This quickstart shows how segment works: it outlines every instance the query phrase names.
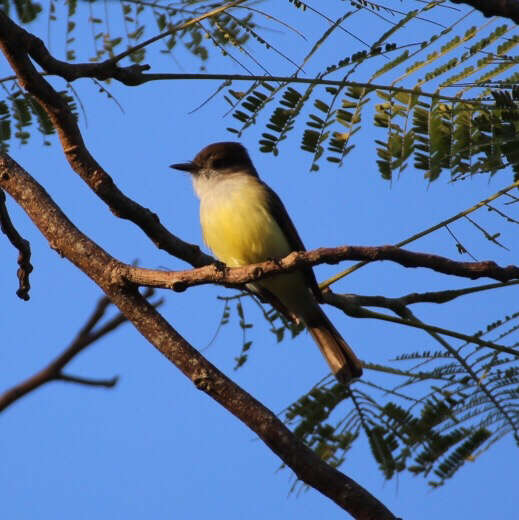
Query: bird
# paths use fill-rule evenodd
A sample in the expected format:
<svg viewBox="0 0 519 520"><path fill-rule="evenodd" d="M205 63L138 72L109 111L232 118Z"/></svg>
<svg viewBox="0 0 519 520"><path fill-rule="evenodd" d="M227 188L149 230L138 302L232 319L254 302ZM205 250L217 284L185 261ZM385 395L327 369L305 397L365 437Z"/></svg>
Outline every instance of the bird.
<svg viewBox="0 0 519 520"><path fill-rule="evenodd" d="M191 176L194 190L200 201L200 222L204 241L219 261L230 267L237 267L284 257L293 251L306 251L303 243L279 196L265 183L261 180L245 147L239 142L217 142L204 147L191 161L169 165L174 169L188 172ZM303 323L315 341L337 380L346 386L362 375L362 364L320 307L322 295L311 267L306 267L293 272L280 274L248 284L248 288L296 323Z"/></svg>

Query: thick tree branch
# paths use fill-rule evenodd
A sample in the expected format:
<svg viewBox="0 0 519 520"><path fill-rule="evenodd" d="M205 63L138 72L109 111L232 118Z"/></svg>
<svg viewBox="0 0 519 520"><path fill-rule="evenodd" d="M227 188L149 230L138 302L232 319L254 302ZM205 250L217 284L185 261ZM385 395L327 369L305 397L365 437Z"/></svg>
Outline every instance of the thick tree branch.
<svg viewBox="0 0 519 520"><path fill-rule="evenodd" d="M104 290L111 300L142 334L149 341L201 389L250 427L304 482L318 490L359 519L395 519L391 512L355 482L327 464L296 438L275 415L221 373L185 341L157 311L132 286L115 284L112 279L113 269L118 263L109 255L77 230L39 185L7 156L0 156L0 186L10 193L24 209L53 247L85 273ZM112 180L89 153L85 146L75 121L65 102L35 69L18 39L17 27L0 11L0 46L13 68L21 85L44 107L57 130L66 156L72 167L116 215L134 221L158 246L196 266L208 263L211 259L200 252L199 248L183 242L169 233L160 223L156 215L127 198L114 184Z"/></svg>
<svg viewBox="0 0 519 520"><path fill-rule="evenodd" d="M65 380L72 382L73 376L67 376L62 373L62 369L74 358L86 348L128 320L120 313L95 331L93 329L104 315L111 301L107 297L103 297L99 301L90 317L69 346L58 356L44 368L26 380L14 386L0 395L0 412L24 396L49 382L57 380ZM105 384L96 384L100 386L110 387L115 385L117 378L102 381ZM81 378L75 378L74 382L82 384L92 384ZM146 295L151 295L150 290Z"/></svg>
<svg viewBox="0 0 519 520"><path fill-rule="evenodd" d="M6 154L0 156L0 188L5 189L22 207L51 245L93 280L145 338L184 373L195 385L219 403L255 432L295 473L299 479L318 490L358 519L374 520L395 519L394 515L368 492L351 479L327 464L293 435L283 423L274 414L223 374L190 345L134 287L115 283L112 274L117 261L77 229L68 219L41 186Z"/></svg>
<svg viewBox="0 0 519 520"><path fill-rule="evenodd" d="M290 271L303 267L326 263L335 264L344 260L361 260L372 262L385 260L394 262L408 268L424 267L448 275L474 279L486 277L505 282L519 278L519 266L510 265L506 267L498 266L494 261L472 262L459 262L436 255L409 251L395 246L342 246L334 248L320 248L315 250L302 252L293 252L281 259L268 261L243 267L230 268L218 263L191 270L175 271L154 270L120 264L117 269L115 276L137 285L172 289L178 292L184 291L187 287L210 283L224 284L234 286L254 281L283 272Z"/></svg>
<svg viewBox="0 0 519 520"><path fill-rule="evenodd" d="M460 4L466 4L481 12L485 17L499 16L513 20L517 24L519 24L519 0L449 0L453 3Z"/></svg>
<svg viewBox="0 0 519 520"><path fill-rule="evenodd" d="M0 189L0 230L6 235L13 246L19 251L18 262L19 268L17 274L19 281L19 287L16 293L23 300L29 300L29 292L30 288L29 275L32 271L33 267L30 262L31 255L30 242L22 238L13 225L7 210L5 193Z"/></svg>

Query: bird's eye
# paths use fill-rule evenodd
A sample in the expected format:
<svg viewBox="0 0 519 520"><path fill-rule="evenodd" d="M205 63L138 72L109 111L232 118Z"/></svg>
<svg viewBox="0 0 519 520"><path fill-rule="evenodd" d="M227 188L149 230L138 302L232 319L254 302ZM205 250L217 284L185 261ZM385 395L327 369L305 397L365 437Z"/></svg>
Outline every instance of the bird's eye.
<svg viewBox="0 0 519 520"><path fill-rule="evenodd" d="M220 169L230 166L230 160L227 158L218 158L214 159L212 164L213 168Z"/></svg>

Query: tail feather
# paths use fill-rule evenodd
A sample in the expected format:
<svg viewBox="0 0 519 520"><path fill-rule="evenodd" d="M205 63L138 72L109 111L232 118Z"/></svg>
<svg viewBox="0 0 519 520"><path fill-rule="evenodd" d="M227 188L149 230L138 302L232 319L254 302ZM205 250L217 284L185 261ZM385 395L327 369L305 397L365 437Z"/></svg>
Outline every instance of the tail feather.
<svg viewBox="0 0 519 520"><path fill-rule="evenodd" d="M362 364L353 351L320 308L316 306L317 312L313 311L311 320L306 320L306 325L309 331L338 381L347 386L353 379L358 378L362 375Z"/></svg>

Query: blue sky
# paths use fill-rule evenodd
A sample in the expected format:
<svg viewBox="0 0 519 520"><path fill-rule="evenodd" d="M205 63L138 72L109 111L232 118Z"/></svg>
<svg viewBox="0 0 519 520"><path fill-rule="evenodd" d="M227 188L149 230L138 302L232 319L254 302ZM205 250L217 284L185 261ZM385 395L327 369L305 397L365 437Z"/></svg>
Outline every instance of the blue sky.
<svg viewBox="0 0 519 520"><path fill-rule="evenodd" d="M289 470L278 471L279 461L251 432L195 387L127 324L77 357L66 370L87 377L122 377L113 391L51 383L7 409L1 416L0 517L12 520L51 518L197 519L211 515L228 519L344 518L343 511L312 489L297 496L289 493L293 480ZM319 173L308 173L310 156L299 149L299 137L288 139L277 158L257 151L261 127L251 129L242 139L263 179L279 193L308 248L348 244L371 245L395 243L470 206L512 182L511 172L501 172L491 179L481 175L469 181L449 184L447 175L430 185L412 165L393 184L382 180L377 172L370 118L366 117L366 129L341 169L323 161ZM190 242L202 244L198 220L198 204L186 175L168 169L170 163L188 160L207 143L234 138L224 129L236 122L223 116L227 105L219 98L189 115L218 85L207 82L154 82L132 89L113 83L108 87L124 108L124 114L87 79L75 83L88 117L80 123L88 148L126 194L157 213L171 232ZM0 351L0 388L5 389L32 374L65 348L90 313L101 293L85 276L51 250L27 217L9 200L12 221L33 246L32 299L27 303L16 299L16 252L3 240L0 275L5 310L0 317L3 335ZM472 464L468 464L443 488L432 492L423 479L405 475L386 483L363 440L354 447L342 469L403 518L513 518L512 498L516 492L516 446L509 436ZM327 368L307 333L278 345L252 304L246 304L247 317L256 324L250 333L253 345L248 362L239 371L232 370L242 342L236 314L204 354L217 366L276 413L281 411L327 374ZM37 134L27 146L12 144L10 155L40 181L76 225L111 254L128 263L138 259L142 266L181 269L186 265L156 249L133 224L115 218L70 169L55 138L51 147L43 147ZM384 363L398 353L434 348L426 333L377 321L354 320L329 307L325 310L362 359ZM364 268L334 286L336 292L397 296L408 292L465 287L469 282L384 263ZM175 294L163 292L166 302L161 311L181 334L197 348L204 348L212 338L223 308L215 296L233 293L222 288L206 286ZM514 287L457 301L448 306L418 305L415 312L422 320L469 334L516 308L517 291ZM471 226L460 222L451 228L478 259L494 259L502 264L515 263L513 227L484 213L478 215L513 250L509 253L490 244ZM265 3L263 8L276 9L312 41L326 28L324 21ZM413 249L459 258L453 241L443 229L413 244ZM190 56L179 51L174 60L153 53L149 56L155 72L195 72ZM351 55L358 45L343 34L320 55L323 62L336 59L340 42ZM290 34L270 32L281 48L296 59L304 52ZM367 39L384 25L361 17L357 29ZM208 64L208 71L242 72L239 68L219 58ZM285 62L268 54L268 66L281 75L293 72ZM343 265L316 268L319 281L337 272ZM48 34L45 19L30 28L44 40ZM63 53L58 25L51 49L59 56ZM11 74L2 57L0 76ZM473 14L466 25L481 23L482 18ZM424 26L418 25L408 38L417 37Z"/></svg>

